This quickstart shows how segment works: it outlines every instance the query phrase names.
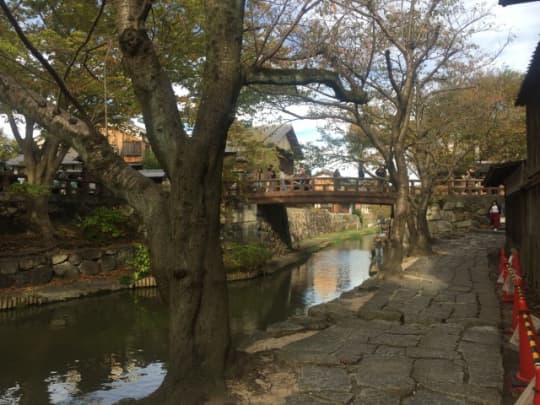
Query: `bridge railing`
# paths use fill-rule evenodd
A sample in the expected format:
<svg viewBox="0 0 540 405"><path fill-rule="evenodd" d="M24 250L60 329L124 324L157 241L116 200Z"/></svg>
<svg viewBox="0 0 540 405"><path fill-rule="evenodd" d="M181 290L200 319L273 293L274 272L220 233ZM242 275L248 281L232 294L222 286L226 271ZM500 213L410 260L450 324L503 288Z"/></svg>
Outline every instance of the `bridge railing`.
<svg viewBox="0 0 540 405"><path fill-rule="evenodd" d="M487 187L482 184L484 179L480 178L478 179L451 179L444 183L435 184L434 189L434 193L438 194L457 195L504 195L505 191L504 186L494 187ZM420 189L420 180L410 180L410 187L411 193L419 193Z"/></svg>
<svg viewBox="0 0 540 405"><path fill-rule="evenodd" d="M350 177L340 177L336 178L330 177L292 177L283 179L270 179L252 180L235 183L234 182L229 190L233 194L241 192L254 193L287 193L310 192L380 192L389 191L389 186L387 181L383 179L361 179Z"/></svg>
<svg viewBox="0 0 540 405"><path fill-rule="evenodd" d="M371 178L361 179L353 177L291 177L283 179L266 179L254 180L245 178L237 182L225 185L225 192L228 196L242 194L278 193L319 192L392 192L391 184L387 179L377 178ZM451 179L447 182L436 184L434 192L438 194L448 195L504 195L504 187L483 187L483 179ZM410 193L420 193L420 180L410 180Z"/></svg>

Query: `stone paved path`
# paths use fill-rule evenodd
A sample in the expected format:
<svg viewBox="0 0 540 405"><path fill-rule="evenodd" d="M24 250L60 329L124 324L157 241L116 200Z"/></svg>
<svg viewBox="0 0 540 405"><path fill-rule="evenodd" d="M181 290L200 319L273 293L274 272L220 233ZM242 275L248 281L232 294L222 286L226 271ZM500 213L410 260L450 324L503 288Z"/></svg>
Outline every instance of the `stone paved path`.
<svg viewBox="0 0 540 405"><path fill-rule="evenodd" d="M292 319L269 328L265 339L245 348L258 363L257 370L248 377L231 381L230 389L236 396L235 402L243 404L354 404L416 405L501 404L503 379L500 326L500 305L495 291L494 276L489 274L487 253L503 245L505 236L495 233L469 234L461 239L444 241L436 245L436 255L419 259L408 267L401 279L371 281L334 301L312 308L307 318Z"/></svg>

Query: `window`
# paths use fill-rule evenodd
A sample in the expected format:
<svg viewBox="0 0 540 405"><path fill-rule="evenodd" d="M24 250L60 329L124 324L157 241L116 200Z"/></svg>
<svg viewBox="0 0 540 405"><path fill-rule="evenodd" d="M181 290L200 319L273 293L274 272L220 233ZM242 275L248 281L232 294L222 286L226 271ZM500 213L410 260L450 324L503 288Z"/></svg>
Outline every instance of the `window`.
<svg viewBox="0 0 540 405"><path fill-rule="evenodd" d="M123 146L122 155L123 156L142 156L142 142L138 141L133 141L129 142L124 142Z"/></svg>

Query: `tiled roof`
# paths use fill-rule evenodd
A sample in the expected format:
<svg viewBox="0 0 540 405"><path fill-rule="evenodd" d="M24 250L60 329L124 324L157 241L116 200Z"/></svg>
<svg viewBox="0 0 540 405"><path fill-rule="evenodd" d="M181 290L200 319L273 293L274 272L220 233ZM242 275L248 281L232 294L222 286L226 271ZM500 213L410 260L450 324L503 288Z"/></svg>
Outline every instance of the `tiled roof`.
<svg viewBox="0 0 540 405"><path fill-rule="evenodd" d="M79 155L73 148L70 148L63 159L62 162L63 165L82 165L82 161L80 160ZM17 156L6 161L6 165L14 167L25 167L24 160L24 156L21 154Z"/></svg>
<svg viewBox="0 0 540 405"><path fill-rule="evenodd" d="M539 0L499 0L499 5L506 6L516 4L531 2Z"/></svg>
<svg viewBox="0 0 540 405"><path fill-rule="evenodd" d="M297 158L301 158L303 157L301 148L293 128L292 125L286 124L278 125L258 127L252 128L251 133L257 140L265 144L271 144L284 151L291 152ZM231 154L238 153L242 151L241 149L234 145L227 143L225 154Z"/></svg>
<svg viewBox="0 0 540 405"><path fill-rule="evenodd" d="M532 102L540 103L540 42L539 42L533 55L526 75L522 83L521 88L516 101L516 105L523 106Z"/></svg>

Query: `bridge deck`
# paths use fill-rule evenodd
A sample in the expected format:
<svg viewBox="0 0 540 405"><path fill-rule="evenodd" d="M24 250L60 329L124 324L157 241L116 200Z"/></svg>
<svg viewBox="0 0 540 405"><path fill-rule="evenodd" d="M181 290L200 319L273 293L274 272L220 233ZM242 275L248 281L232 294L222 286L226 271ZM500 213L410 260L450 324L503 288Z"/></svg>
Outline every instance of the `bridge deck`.
<svg viewBox="0 0 540 405"><path fill-rule="evenodd" d="M263 179L237 184L226 188L226 192L229 197L240 194L249 201L258 204L292 204L341 203L345 204L354 203L392 205L396 199L396 193L392 191L390 183L385 179L364 179L341 177L310 177L308 178ZM496 187L484 187L480 179L472 180L466 180L456 179L444 184L440 184L435 187L437 192L445 194L476 195L504 195L504 189ZM419 181L410 181L410 193L419 192Z"/></svg>
<svg viewBox="0 0 540 405"><path fill-rule="evenodd" d="M346 204L355 203L391 205L395 202L396 194L391 192L388 183L382 179L369 179L347 178L342 177L336 178L312 177L314 178L274 179L266 179L252 183L248 186L248 190L244 190L246 196L249 201L259 204L273 204L277 203L288 204L341 203Z"/></svg>
<svg viewBox="0 0 540 405"><path fill-rule="evenodd" d="M277 203L286 204L314 204L319 203L323 204L330 203L346 204L357 203L369 204L392 205L395 201L395 194L388 192L349 191L275 191L271 192L256 192L248 195L248 200L258 204L273 204Z"/></svg>

